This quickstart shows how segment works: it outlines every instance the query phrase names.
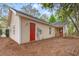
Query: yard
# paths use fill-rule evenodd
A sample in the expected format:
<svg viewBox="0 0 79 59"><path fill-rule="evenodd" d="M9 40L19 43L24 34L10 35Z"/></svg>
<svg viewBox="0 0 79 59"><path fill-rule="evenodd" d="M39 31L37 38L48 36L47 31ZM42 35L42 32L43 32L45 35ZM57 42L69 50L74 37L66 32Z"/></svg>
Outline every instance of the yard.
<svg viewBox="0 0 79 59"><path fill-rule="evenodd" d="M21 45L19 45L14 41L9 38L0 38L0 55L8 55L6 56L11 55L13 56L14 54L15 56L18 55L22 55L22 56L26 55L27 57L27 55L36 56L45 56L43 55L48 56L46 55L50 56L54 56L52 55L56 56L54 55L59 56L68 56L66 55L70 56L71 55L72 56L79 55L79 39L77 38L53 38L45 40L37 41L38 42L33 42Z"/></svg>

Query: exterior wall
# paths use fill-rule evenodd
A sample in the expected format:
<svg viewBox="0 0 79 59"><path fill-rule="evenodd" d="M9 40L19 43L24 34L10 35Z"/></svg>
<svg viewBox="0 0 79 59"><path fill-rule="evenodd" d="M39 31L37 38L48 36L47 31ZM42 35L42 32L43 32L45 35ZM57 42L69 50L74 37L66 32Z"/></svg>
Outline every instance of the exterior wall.
<svg viewBox="0 0 79 59"><path fill-rule="evenodd" d="M55 28L55 37L59 37L60 36L59 29L60 28Z"/></svg>
<svg viewBox="0 0 79 59"><path fill-rule="evenodd" d="M49 34L49 28L50 26L39 23L33 21L29 21L35 23L36 27L36 31L35 36L36 40L40 40L53 37L55 36L55 28L51 27L51 34ZM37 30L38 28L42 30L42 33L38 35L38 31Z"/></svg>
<svg viewBox="0 0 79 59"><path fill-rule="evenodd" d="M22 21L21 26L22 28L21 29L22 39L21 43L25 43L30 41L30 35L29 37L30 33L30 22L29 24L30 21L26 19L28 18L25 18L21 17L21 23Z"/></svg>
<svg viewBox="0 0 79 59"><path fill-rule="evenodd" d="M22 27L21 30L22 37L21 40L22 38L21 43L25 43L30 42L30 22L35 23L36 28L35 26L36 31L35 36L35 40L40 40L48 38L55 37L55 28L51 27L51 34L49 34L49 27L50 26L46 25L32 21L26 19L28 18L22 18L21 16L21 23L22 21L21 26ZM37 30L39 27L42 31L42 32L38 37L37 33Z"/></svg>
<svg viewBox="0 0 79 59"><path fill-rule="evenodd" d="M21 40L20 35L21 37L20 29L21 25L20 27L20 19L18 15L16 15L16 12L15 14L13 10L11 21L10 26L10 38L11 38L19 44L20 44L20 38Z"/></svg>
<svg viewBox="0 0 79 59"><path fill-rule="evenodd" d="M60 28L55 28L55 37L63 37L63 27L58 27Z"/></svg>
<svg viewBox="0 0 79 59"><path fill-rule="evenodd" d="M20 44L23 43L30 42L30 22L35 23L36 27L34 28L36 29L35 36L35 40L40 40L49 38L54 37L55 37L55 33L56 31L54 27L48 26L50 25L45 25L31 20L27 20L27 18L24 18L15 14L17 13L15 12L13 13L12 14L12 15L10 27L10 37L18 43ZM38 34L38 28L42 30L41 34ZM49 28L51 27L51 34L49 34ZM14 29L13 30L13 28L14 28ZM64 30L64 29L63 28L63 30Z"/></svg>
<svg viewBox="0 0 79 59"><path fill-rule="evenodd" d="M64 37L68 36L68 30L67 25L64 25L63 30L63 35Z"/></svg>

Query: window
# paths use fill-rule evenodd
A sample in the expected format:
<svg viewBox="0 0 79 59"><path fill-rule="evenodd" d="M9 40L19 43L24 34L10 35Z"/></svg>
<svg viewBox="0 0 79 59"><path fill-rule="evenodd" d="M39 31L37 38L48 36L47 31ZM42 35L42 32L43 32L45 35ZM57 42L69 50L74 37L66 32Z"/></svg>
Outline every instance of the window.
<svg viewBox="0 0 79 59"><path fill-rule="evenodd" d="M42 30L39 28L38 27L37 32L40 34L42 34Z"/></svg>
<svg viewBox="0 0 79 59"><path fill-rule="evenodd" d="M51 28L49 28L49 34L51 34Z"/></svg>
<svg viewBox="0 0 79 59"><path fill-rule="evenodd" d="M15 25L13 25L13 34L15 34Z"/></svg>

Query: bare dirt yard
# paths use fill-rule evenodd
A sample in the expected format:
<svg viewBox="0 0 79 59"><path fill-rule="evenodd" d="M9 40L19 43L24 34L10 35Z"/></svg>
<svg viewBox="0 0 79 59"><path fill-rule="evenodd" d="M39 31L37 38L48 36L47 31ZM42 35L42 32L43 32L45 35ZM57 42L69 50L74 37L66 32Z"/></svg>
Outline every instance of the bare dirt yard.
<svg viewBox="0 0 79 59"><path fill-rule="evenodd" d="M0 38L0 55L3 56L75 56L79 55L79 38L54 38L48 39L44 40L46 39L40 41L28 43L26 44L18 45L16 42L9 38Z"/></svg>

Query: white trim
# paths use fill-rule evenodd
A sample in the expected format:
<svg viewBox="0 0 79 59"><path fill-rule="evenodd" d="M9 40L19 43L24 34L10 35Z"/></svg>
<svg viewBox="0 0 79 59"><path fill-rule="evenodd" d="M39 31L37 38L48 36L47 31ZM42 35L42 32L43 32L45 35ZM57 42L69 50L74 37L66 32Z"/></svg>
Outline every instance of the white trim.
<svg viewBox="0 0 79 59"><path fill-rule="evenodd" d="M20 20L19 25L19 30L20 28L19 35L20 35L19 38L20 36L19 41L20 43L19 44L23 43L22 42L22 37L21 33L22 35L21 31L22 33L21 26L22 23L21 22L21 17L19 15L19 22Z"/></svg>
<svg viewBox="0 0 79 59"><path fill-rule="evenodd" d="M11 11L15 14L16 14L16 11L10 8Z"/></svg>

